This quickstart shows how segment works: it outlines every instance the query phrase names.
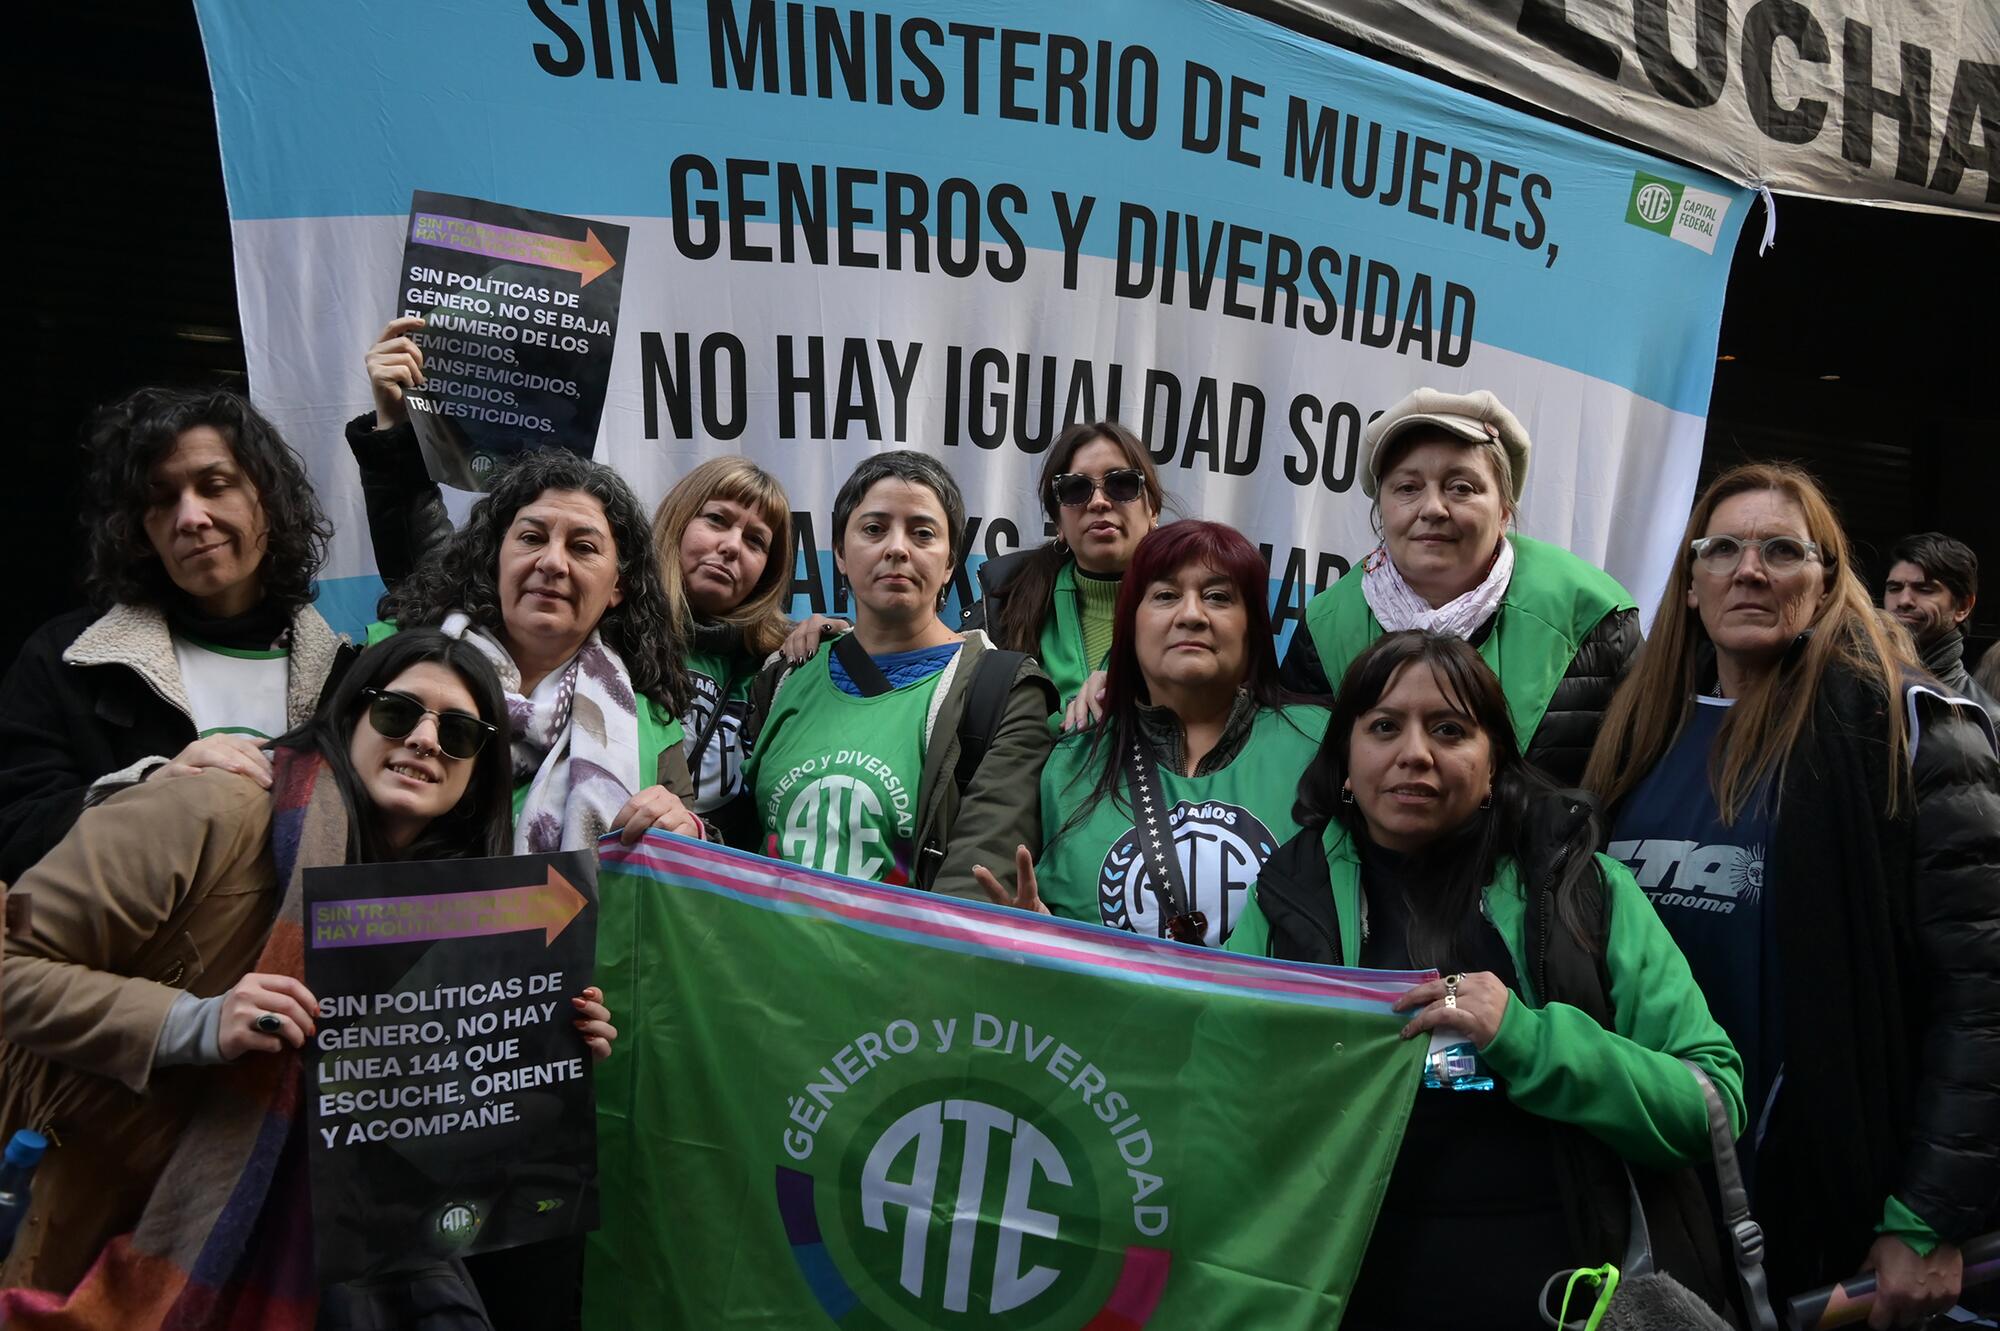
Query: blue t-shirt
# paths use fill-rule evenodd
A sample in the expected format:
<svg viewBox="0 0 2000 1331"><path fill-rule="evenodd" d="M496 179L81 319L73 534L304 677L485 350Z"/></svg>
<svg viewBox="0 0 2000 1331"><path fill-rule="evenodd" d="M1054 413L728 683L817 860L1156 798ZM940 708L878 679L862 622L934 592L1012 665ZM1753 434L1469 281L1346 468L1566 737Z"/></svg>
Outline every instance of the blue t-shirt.
<svg viewBox="0 0 2000 1331"><path fill-rule="evenodd" d="M872 660L888 679L892 687L900 688L942 671L963 646L963 642L952 642L935 647L873 656ZM829 674L833 684L843 692L856 697L864 696L861 689L851 678L838 654L829 653Z"/></svg>
<svg viewBox="0 0 2000 1331"><path fill-rule="evenodd" d="M1765 893L1765 861L1773 824L1766 789L1759 791L1733 825L1724 825L1708 776L1711 751L1732 701L1701 696L1680 738L1622 804L1607 852L1628 865L1682 951L1713 1013L1744 1059L1751 1143L1759 1143L1781 1072L1781 1017L1775 941L1775 914Z"/></svg>

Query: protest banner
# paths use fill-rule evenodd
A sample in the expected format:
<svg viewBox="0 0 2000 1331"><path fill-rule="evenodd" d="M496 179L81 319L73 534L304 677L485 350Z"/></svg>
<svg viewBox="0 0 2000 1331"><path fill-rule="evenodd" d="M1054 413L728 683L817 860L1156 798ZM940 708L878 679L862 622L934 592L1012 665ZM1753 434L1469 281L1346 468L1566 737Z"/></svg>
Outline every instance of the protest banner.
<svg viewBox="0 0 2000 1331"><path fill-rule="evenodd" d="M590 1241L585 1324L596 1331L635 1326L1174 1328L1330 1326L1338 1322L1418 1089L1425 1042L1403 1040L1390 1002L1428 974L1339 970L1265 961L838 877L654 832L633 848L607 848L600 874L607 946L598 971L614 1011L635 1013L600 1083L605 1225Z"/></svg>
<svg viewBox="0 0 2000 1331"><path fill-rule="evenodd" d="M415 337L425 352L424 382L406 390L405 401L432 480L462 489L481 490L493 469L526 448L560 446L588 458L595 448L610 372L628 232L624 227L514 208L481 200L418 191L413 195L398 295L401 315L424 317L428 326Z"/></svg>
<svg viewBox="0 0 2000 1331"><path fill-rule="evenodd" d="M1390 51L1517 97L1737 180L1803 195L2000 218L2000 7L1984 0L1635 0L1246 0L1244 5L1343 30Z"/></svg>
<svg viewBox="0 0 2000 1331"><path fill-rule="evenodd" d="M1496 391L1535 441L1519 527L1607 568L1650 605L1664 580L1697 477L1726 276L1751 193L1721 179L1485 102L1205 0L1033 0L965 7L896 0L860 7L654 0L611 6L356 3L335 8L197 0L216 98L251 385L260 404L304 454L336 529L321 606L341 626L367 618L376 594L363 500L341 427L369 403L360 354L385 325L413 187L486 198L630 227L622 311L597 457L615 466L650 503L700 459L742 452L783 479L797 512L794 611L843 609L826 542L836 486L863 456L906 445L943 458L968 495L970 563L1045 539L1035 476L1063 422L1114 416L1142 432L1181 511L1233 524L1269 550L1275 625L1287 637L1308 599L1377 544L1358 474L1364 423L1417 385ZM299 290L314 292L314 318L298 318Z"/></svg>
<svg viewBox="0 0 2000 1331"><path fill-rule="evenodd" d="M307 940L305 981L319 1001L316 1032L306 1049L309 1154L318 1274L326 1283L568 1235L596 1225L595 1103L589 1054L575 1031L572 999L591 983L597 925L592 851L490 859L356 865L306 870L304 882Z"/></svg>

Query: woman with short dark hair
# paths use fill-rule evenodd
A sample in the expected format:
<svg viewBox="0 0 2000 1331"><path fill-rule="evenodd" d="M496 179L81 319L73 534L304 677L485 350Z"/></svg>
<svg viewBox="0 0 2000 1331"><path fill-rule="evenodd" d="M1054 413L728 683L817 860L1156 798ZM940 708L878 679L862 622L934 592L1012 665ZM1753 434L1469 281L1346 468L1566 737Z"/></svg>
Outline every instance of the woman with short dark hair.
<svg viewBox="0 0 2000 1331"><path fill-rule="evenodd" d="M761 850L778 858L846 875L962 895L980 895L971 867L1011 856L1015 844L1039 838L1035 783L1048 751L1052 689L1032 659L994 651L982 632L956 633L939 618L963 540L967 516L959 486L944 466L921 452L901 450L874 455L857 466L835 496L831 532L834 561L853 592L854 629L799 665L777 660L758 676L744 729L751 755L744 777Z"/></svg>

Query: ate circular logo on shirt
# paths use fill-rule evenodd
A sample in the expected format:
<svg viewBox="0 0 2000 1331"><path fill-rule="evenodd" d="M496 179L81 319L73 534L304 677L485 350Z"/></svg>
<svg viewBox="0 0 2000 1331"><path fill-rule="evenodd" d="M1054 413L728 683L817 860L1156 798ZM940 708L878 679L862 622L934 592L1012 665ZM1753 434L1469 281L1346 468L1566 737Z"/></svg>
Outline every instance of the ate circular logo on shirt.
<svg viewBox="0 0 2000 1331"><path fill-rule="evenodd" d="M1207 916L1206 943L1216 947L1224 941L1242 911L1245 897L1276 845L1274 836L1256 816L1241 806L1217 801L1181 801L1170 810L1167 821L1193 909ZM1165 937L1158 893L1165 885L1156 884L1136 827L1119 838L1107 854L1099 871L1098 898L1102 922L1108 926L1151 936Z"/></svg>

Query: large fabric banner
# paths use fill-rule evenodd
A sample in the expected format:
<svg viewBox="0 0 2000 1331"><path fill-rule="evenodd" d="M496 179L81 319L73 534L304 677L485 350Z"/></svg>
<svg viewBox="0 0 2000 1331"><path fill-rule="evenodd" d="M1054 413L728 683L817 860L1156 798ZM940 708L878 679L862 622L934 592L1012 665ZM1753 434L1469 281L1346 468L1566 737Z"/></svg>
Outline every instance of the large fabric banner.
<svg viewBox="0 0 2000 1331"><path fill-rule="evenodd" d="M606 848L599 883L604 914L599 973L622 1037L598 1078L603 1227L591 1240L585 1324L594 1331L639 1327L1046 1328L1313 1328L1337 1324L1421 1079L1425 1041L1403 1041L1390 1002L1425 975L1330 969L1245 958L842 878L655 833L630 850Z"/></svg>
<svg viewBox="0 0 2000 1331"><path fill-rule="evenodd" d="M1045 538L1034 478L1065 421L1114 416L1142 431L1182 512L1232 523L1269 548L1279 628L1377 542L1358 479L1363 424L1416 385L1496 391L1535 440L1520 528L1603 564L1649 604L1659 589L1697 476L1725 279L1750 195L1729 183L1469 97L1206 0L886 0L860 8L730 0L297 5L197 0L216 98L252 392L307 457L338 529L326 601L337 624L353 624L375 593L361 492L340 429L369 405L361 354L391 316L434 290L401 262L413 193L451 194L630 228L609 392L597 451L653 502L698 459L740 451L775 470L800 512L796 609L837 609L827 519L837 482L864 456L895 445L927 449L951 464L969 496L971 562ZM429 310L428 354L504 367L502 292L467 290ZM491 404L508 411L502 372Z"/></svg>
<svg viewBox="0 0 2000 1331"><path fill-rule="evenodd" d="M1981 0L1502 0L1241 0L1248 8L1274 11L1355 34L1398 54L1445 70L1737 179L1791 192L1846 200L2000 217L2000 5Z"/></svg>

